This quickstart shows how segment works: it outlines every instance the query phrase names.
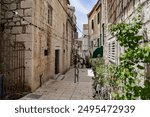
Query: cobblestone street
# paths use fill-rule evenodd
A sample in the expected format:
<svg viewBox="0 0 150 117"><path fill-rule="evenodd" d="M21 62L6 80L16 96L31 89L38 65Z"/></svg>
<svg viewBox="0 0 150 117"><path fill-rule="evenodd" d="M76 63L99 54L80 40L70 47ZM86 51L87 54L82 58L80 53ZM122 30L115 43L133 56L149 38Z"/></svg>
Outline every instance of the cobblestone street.
<svg viewBox="0 0 150 117"><path fill-rule="evenodd" d="M80 69L79 72L79 81L78 83L74 83L74 69L70 69L64 76L62 75L61 75L55 80L51 79L41 87L34 92L20 99L23 100L38 100L36 99L43 100L92 100L92 73L90 69Z"/></svg>

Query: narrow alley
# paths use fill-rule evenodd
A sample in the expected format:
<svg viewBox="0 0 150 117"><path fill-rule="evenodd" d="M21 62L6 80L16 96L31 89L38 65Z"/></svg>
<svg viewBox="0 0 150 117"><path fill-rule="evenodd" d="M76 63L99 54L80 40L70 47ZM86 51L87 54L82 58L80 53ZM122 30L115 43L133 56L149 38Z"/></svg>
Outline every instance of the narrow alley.
<svg viewBox="0 0 150 117"><path fill-rule="evenodd" d="M35 92L31 93L26 96L20 99L23 100L57 100L91 100L93 99L92 90L92 74L93 76L91 69L79 69L79 82L75 83L74 82L74 69L70 69L65 75L61 75L55 80L56 79L51 79L42 86L43 87L38 88Z"/></svg>
<svg viewBox="0 0 150 117"><path fill-rule="evenodd" d="M13 99L30 100L91 100L95 99L102 100L123 100L150 99L150 12L150 0L0 0L0 99L5 100ZM75 83L74 78L78 68L79 68L79 82Z"/></svg>

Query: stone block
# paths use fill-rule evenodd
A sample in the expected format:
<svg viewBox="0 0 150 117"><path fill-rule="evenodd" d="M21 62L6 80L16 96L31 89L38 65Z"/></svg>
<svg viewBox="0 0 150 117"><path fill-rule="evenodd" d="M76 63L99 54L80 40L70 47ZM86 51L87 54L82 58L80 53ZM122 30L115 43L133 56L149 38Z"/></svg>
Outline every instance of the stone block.
<svg viewBox="0 0 150 117"><path fill-rule="evenodd" d="M26 42L31 43L32 39L32 35L30 34L19 34L17 35L16 36L16 41L22 41Z"/></svg>
<svg viewBox="0 0 150 117"><path fill-rule="evenodd" d="M16 10L16 13L17 11L19 16L23 16L23 10L21 8L20 10Z"/></svg>
<svg viewBox="0 0 150 117"><path fill-rule="evenodd" d="M18 6L14 3L13 3L11 4L10 5L10 10L15 10L17 7Z"/></svg>
<svg viewBox="0 0 150 117"><path fill-rule="evenodd" d="M149 41L150 39L150 28L149 30L150 23L148 24L147 24L146 28L147 26L147 34Z"/></svg>
<svg viewBox="0 0 150 117"><path fill-rule="evenodd" d="M16 38L16 36L14 35L12 35L10 36L11 40L15 40Z"/></svg>
<svg viewBox="0 0 150 117"><path fill-rule="evenodd" d="M6 25L8 26L15 26L15 23L13 22L8 22L10 23Z"/></svg>
<svg viewBox="0 0 150 117"><path fill-rule="evenodd" d="M25 66L25 75L27 76L31 76L32 75L32 71L31 66L32 68L32 63L30 61L30 67L28 66L29 67Z"/></svg>
<svg viewBox="0 0 150 117"><path fill-rule="evenodd" d="M127 5L127 0L123 0L123 7L124 9Z"/></svg>
<svg viewBox="0 0 150 117"><path fill-rule="evenodd" d="M11 31L12 34L17 34L20 33L18 34L22 33L22 27L20 26L18 27L13 27Z"/></svg>
<svg viewBox="0 0 150 117"><path fill-rule="evenodd" d="M32 57L32 51L26 51L25 54L25 59L31 59Z"/></svg>
<svg viewBox="0 0 150 117"><path fill-rule="evenodd" d="M26 33L32 33L32 26L28 25L27 27L26 25Z"/></svg>
<svg viewBox="0 0 150 117"><path fill-rule="evenodd" d="M5 18L5 17L4 15L2 15L2 12L0 16L0 20ZM1 11L0 11L1 12Z"/></svg>
<svg viewBox="0 0 150 117"><path fill-rule="evenodd" d="M12 31L9 29L5 29L4 32L6 33L10 33Z"/></svg>
<svg viewBox="0 0 150 117"><path fill-rule="evenodd" d="M12 18L14 15L15 14L11 11L7 11L6 13L5 11L5 18L7 19L8 18Z"/></svg>
<svg viewBox="0 0 150 117"><path fill-rule="evenodd" d="M140 2L141 4L147 1L148 0L140 0ZM136 1L137 1L138 0L136 0Z"/></svg>
<svg viewBox="0 0 150 117"><path fill-rule="evenodd" d="M20 18L16 17L14 17L13 20L15 22L20 21Z"/></svg>
<svg viewBox="0 0 150 117"><path fill-rule="evenodd" d="M2 19L1 22L2 24L7 22L7 20L6 19Z"/></svg>
<svg viewBox="0 0 150 117"><path fill-rule="evenodd" d="M27 42L26 40L25 45L26 50L32 50L32 42L27 41L29 42Z"/></svg>
<svg viewBox="0 0 150 117"><path fill-rule="evenodd" d="M144 23L148 21L150 17L149 11L150 9L150 7L145 7L143 10L142 18L143 22Z"/></svg>
<svg viewBox="0 0 150 117"><path fill-rule="evenodd" d="M29 76L28 77L30 76L31 79L32 73L32 59L25 59L25 76Z"/></svg>
<svg viewBox="0 0 150 117"><path fill-rule="evenodd" d="M32 64L32 59L25 59L25 66L30 68Z"/></svg>
<svg viewBox="0 0 150 117"><path fill-rule="evenodd" d="M21 24L21 22L19 21L15 23L16 26L20 26Z"/></svg>
<svg viewBox="0 0 150 117"><path fill-rule="evenodd" d="M21 19L21 24L29 24L29 21L31 23L32 22L32 18L30 17L24 17L24 19Z"/></svg>
<svg viewBox="0 0 150 117"><path fill-rule="evenodd" d="M32 0L24 0L26 1L21 1L21 8L31 8L32 6Z"/></svg>
<svg viewBox="0 0 150 117"><path fill-rule="evenodd" d="M5 39L9 39L10 35L11 34L5 33L3 35L4 40Z"/></svg>
<svg viewBox="0 0 150 117"><path fill-rule="evenodd" d="M32 10L30 9L25 9L24 12L24 16L31 16L32 14Z"/></svg>

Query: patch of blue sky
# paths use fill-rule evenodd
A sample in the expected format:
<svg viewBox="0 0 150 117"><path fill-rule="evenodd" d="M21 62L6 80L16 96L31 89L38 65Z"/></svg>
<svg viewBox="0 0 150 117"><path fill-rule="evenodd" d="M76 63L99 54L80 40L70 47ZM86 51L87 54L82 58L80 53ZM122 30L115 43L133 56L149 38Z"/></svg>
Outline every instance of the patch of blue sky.
<svg viewBox="0 0 150 117"><path fill-rule="evenodd" d="M87 24L88 22L87 14L89 13L95 4L96 4L97 0L70 0L71 5L74 6L75 6L76 10L75 15L76 13L77 21L77 25L82 31L83 24ZM80 38L83 34L79 31L78 30L79 34L79 36Z"/></svg>

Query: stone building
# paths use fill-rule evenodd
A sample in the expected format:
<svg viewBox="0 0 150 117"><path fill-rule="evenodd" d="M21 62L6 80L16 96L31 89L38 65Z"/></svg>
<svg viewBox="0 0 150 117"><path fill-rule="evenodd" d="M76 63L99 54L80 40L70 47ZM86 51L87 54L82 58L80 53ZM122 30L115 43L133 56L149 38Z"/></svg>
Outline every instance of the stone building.
<svg viewBox="0 0 150 117"><path fill-rule="evenodd" d="M75 48L74 46L75 50L76 52L77 50L77 54L81 57L83 57L83 45L82 47L83 43L82 37L79 38L74 40L74 44Z"/></svg>
<svg viewBox="0 0 150 117"><path fill-rule="evenodd" d="M76 9L70 9L70 4L69 0L10 0L12 1L5 0L1 0L0 4L2 8L1 9L1 19L0 23L1 25L0 46L1 44L0 51L1 53L0 56L1 57L0 61L4 66L2 70L6 77L9 83L10 87L14 87L20 91L21 86L25 89L29 91L33 91L40 86L50 78L55 78L58 74L62 74L68 70L71 64L71 54L73 42L74 34L76 31L76 21L74 13Z"/></svg>
<svg viewBox="0 0 150 117"><path fill-rule="evenodd" d="M146 35L149 42L150 40L150 13L149 15L150 7L150 0L121 0L123 1L117 0L107 0L107 19L104 21L107 22L107 25L111 23L117 23L121 21L124 21L128 23L136 16L136 9L140 6L138 5L142 6L142 21L143 25L142 28L146 30L147 34ZM122 53L124 52L124 48L120 46L118 42L117 42L115 37L112 36L108 30L107 29L106 41L104 47L105 45L105 50L106 54L105 59L107 63L109 63L120 64L120 60L119 58L121 54ZM150 80L150 65L147 65L147 76Z"/></svg>
<svg viewBox="0 0 150 117"><path fill-rule="evenodd" d="M83 32L84 36L83 34L81 37L74 40L75 49L78 50L78 55L83 58L85 58L87 57L85 56L90 57L89 48L89 43L88 28L88 24L83 24L83 30L82 28Z"/></svg>
<svg viewBox="0 0 150 117"><path fill-rule="evenodd" d="M103 37L104 33L103 35L104 29L104 23L103 25L101 18L102 20L102 9L103 11L102 6L102 2L103 1L99 0L97 2L91 11L88 15L88 20L89 30L88 28L89 33L88 33L90 40L90 49L91 53L95 53L93 52L96 51L98 48L103 46L104 44L104 39ZM102 47L101 49L103 49ZM103 56L102 54L101 56Z"/></svg>
<svg viewBox="0 0 150 117"><path fill-rule="evenodd" d="M149 21L150 17L148 12L150 8L150 1L148 0L98 0L98 1L95 5L92 10L88 15L89 34L92 47L95 43L96 46L98 44L98 40L96 39L100 39L100 41L99 45L103 45L104 47L104 58L107 64L108 63L112 63L119 64L120 60L119 59L121 53L124 52L124 48L120 47L121 46L117 43L116 38L111 35L108 29L108 25L122 21L130 22L133 18L135 16L135 12L139 5L140 3L143 7L142 12L142 16L143 28L147 29L148 38L148 40L150 36L149 33ZM100 24L98 24L98 20L100 19ZM99 14L100 11L100 18L98 18Z"/></svg>
<svg viewBox="0 0 150 117"><path fill-rule="evenodd" d="M86 51L84 52L88 51L89 47L89 42L88 29L88 24L83 24L83 35L84 33L83 40L83 46L82 44L83 48L82 46L83 50L84 51Z"/></svg>
<svg viewBox="0 0 150 117"><path fill-rule="evenodd" d="M107 0L107 16L108 18L106 20L107 24L121 22L119 21L131 22L132 18L136 16L135 12L139 5L142 5L142 17L143 29L146 29L147 31L148 39L150 40L150 22L149 23L150 17L149 11L150 9L150 0L121 0L123 1L117 0ZM116 38L111 36L108 30L105 46L106 46L107 56L105 56L105 58L108 63L112 63L119 64L120 62L119 58L121 53L124 52L124 48L122 48L116 40Z"/></svg>
<svg viewBox="0 0 150 117"><path fill-rule="evenodd" d="M78 55L79 53L80 57L85 58L85 56L89 56L89 42L88 29L88 24L83 24L83 33L84 35L77 39L75 39L75 46L78 47L80 48L78 48L79 52Z"/></svg>

